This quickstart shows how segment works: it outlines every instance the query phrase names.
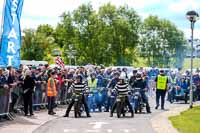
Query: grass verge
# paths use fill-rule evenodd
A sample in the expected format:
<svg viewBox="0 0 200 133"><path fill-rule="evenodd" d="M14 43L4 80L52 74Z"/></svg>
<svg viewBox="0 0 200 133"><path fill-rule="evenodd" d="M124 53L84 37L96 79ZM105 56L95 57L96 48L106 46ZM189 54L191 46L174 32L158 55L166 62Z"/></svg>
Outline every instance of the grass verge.
<svg viewBox="0 0 200 133"><path fill-rule="evenodd" d="M181 133L200 133L200 106L198 106L191 109L190 109L186 111L183 112L182 111L180 115L176 116L169 117L169 120L171 120L173 126Z"/></svg>

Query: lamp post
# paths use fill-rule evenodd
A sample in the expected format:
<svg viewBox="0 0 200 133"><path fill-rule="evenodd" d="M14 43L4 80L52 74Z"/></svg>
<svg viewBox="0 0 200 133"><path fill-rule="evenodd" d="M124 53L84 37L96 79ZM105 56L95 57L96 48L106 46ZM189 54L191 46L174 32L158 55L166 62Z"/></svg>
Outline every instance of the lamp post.
<svg viewBox="0 0 200 133"><path fill-rule="evenodd" d="M194 52L193 48L194 50L193 45L193 37L194 25L197 20L199 16L197 12L193 11L188 11L186 14L187 19L191 22L191 45L192 49L191 54L191 67L190 82L190 106L188 107L192 108L193 106L193 90L192 86L193 82L192 80L193 74L193 52Z"/></svg>
<svg viewBox="0 0 200 133"><path fill-rule="evenodd" d="M72 59L74 59L75 64L73 65L76 65L76 61L77 63L76 58L77 51L75 50L73 50L73 46L71 43L69 46L69 50L66 50L65 52L67 55L69 59L69 63L71 67L72 63Z"/></svg>

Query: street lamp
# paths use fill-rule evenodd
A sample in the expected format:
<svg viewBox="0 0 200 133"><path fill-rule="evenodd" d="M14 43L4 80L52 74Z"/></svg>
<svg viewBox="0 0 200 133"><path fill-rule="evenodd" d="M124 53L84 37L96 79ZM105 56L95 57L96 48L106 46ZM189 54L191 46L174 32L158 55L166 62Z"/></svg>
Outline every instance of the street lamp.
<svg viewBox="0 0 200 133"><path fill-rule="evenodd" d="M76 66L76 57L77 51L73 49L73 45L71 43L69 46L69 50L66 50L65 52L67 55L69 59L69 61L70 67L72 64L72 60L73 58Z"/></svg>
<svg viewBox="0 0 200 133"><path fill-rule="evenodd" d="M193 106L193 87L192 89L193 84L192 86L193 82L192 80L193 74L193 52L194 52L193 48L194 50L193 45L193 37L194 25L197 20L199 16L197 12L193 11L188 11L186 14L187 19L191 22L191 45L192 49L191 54L191 68L190 83L190 106L188 107L192 108Z"/></svg>

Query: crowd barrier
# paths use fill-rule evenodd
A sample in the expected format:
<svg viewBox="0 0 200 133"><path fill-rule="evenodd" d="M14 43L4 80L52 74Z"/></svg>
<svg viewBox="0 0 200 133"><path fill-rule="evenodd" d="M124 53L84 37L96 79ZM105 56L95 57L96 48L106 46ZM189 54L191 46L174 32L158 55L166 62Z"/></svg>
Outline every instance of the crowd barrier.
<svg viewBox="0 0 200 133"><path fill-rule="evenodd" d="M10 89L6 89L1 87L0 90L0 116L6 116L10 119L13 119L9 112L10 104L10 98L11 96Z"/></svg>

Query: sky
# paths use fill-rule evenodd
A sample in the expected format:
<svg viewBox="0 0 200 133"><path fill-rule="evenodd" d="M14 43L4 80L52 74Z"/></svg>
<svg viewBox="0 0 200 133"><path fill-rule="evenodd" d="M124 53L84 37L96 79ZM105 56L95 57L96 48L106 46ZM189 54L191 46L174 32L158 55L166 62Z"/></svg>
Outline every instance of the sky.
<svg viewBox="0 0 200 133"><path fill-rule="evenodd" d="M37 28L38 25L43 24L49 24L55 27L60 20L59 16L64 12L67 11L72 11L78 8L81 4L91 2L95 10L96 9L102 5L109 2L114 5L118 6L127 4L129 6L135 9L139 15L140 15L143 20L150 15L156 15L160 17L160 18L164 18L169 20L175 24L178 28L184 32L186 37L190 38L191 35L190 24L185 15L187 11L191 10L195 10L196 11L200 14L200 0L24 0L24 2L21 20L21 24L22 30L26 28ZM194 34L195 38L199 38L200 40L200 20L195 23L195 29ZM3 6L4 0L0 0L0 19L3 17L2 16ZM1 19L0 21L0 25L1 23Z"/></svg>

